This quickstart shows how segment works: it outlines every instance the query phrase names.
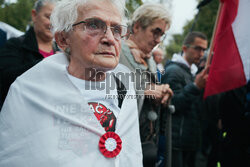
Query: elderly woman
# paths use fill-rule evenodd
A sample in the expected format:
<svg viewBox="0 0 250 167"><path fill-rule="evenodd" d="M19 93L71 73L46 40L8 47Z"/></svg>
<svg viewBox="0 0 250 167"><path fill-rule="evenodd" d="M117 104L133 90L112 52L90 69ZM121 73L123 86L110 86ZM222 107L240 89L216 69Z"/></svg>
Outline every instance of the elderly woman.
<svg viewBox="0 0 250 167"><path fill-rule="evenodd" d="M8 40L4 47L0 51L0 90L1 88L0 95L0 107L3 102L7 94L10 85L14 82L16 78L36 64L44 58L56 53L59 50L53 42L53 35L50 29L50 16L55 4L55 0L37 0L31 13L32 18L33 26L29 28L29 30L22 36Z"/></svg>
<svg viewBox="0 0 250 167"><path fill-rule="evenodd" d="M119 0L61 0L55 8L51 16L52 25L57 43L66 52L57 54L45 59L18 78L12 85L2 109L0 119L0 166L23 167L29 166L78 167L86 166L91 167L107 166L111 167L120 166L142 167L142 157L136 101L131 98L124 98L124 95L135 95L133 85L127 85L115 75L118 71L128 71L125 66L118 65L122 39L128 36L128 30L124 23L124 17L125 1ZM119 98L106 98L107 92ZM105 83L113 83L114 87L110 90Z"/></svg>
<svg viewBox="0 0 250 167"><path fill-rule="evenodd" d="M156 136L157 136L159 131L156 125L159 117L158 108L159 105L168 103L169 98L174 94L167 84L165 85L160 85L156 84L156 76L152 73L156 73L156 65L153 59L150 54L154 47L161 42L165 35L165 31L169 29L170 25L170 17L167 12L167 10L162 5L158 4L145 4L141 6L133 13L131 26L133 34L130 36L129 40L124 43L122 47L122 51L120 61L120 63L125 65L132 71L135 73L134 78L136 90L138 107L139 112L141 141L144 142L157 140ZM156 151L154 157L153 153L155 150L145 150L143 152L148 152L153 155L148 155L144 154L144 166L151 166L154 164L154 160L150 161L152 157L156 158Z"/></svg>

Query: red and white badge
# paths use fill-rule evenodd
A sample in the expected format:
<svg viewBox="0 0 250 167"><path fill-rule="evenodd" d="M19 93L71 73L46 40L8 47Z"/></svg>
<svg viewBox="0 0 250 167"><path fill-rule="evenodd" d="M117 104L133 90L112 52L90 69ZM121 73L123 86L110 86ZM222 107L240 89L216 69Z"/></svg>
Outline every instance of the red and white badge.
<svg viewBox="0 0 250 167"><path fill-rule="evenodd" d="M120 137L114 132L108 132L101 136L99 143L99 149L100 151L105 157L110 158L116 157L120 152L122 148L122 141Z"/></svg>

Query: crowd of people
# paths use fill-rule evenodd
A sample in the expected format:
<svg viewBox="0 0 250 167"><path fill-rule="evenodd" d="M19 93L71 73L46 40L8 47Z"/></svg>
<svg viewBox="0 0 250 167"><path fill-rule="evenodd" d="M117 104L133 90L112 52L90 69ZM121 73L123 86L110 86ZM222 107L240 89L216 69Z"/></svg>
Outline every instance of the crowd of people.
<svg viewBox="0 0 250 167"><path fill-rule="evenodd" d="M203 32L194 31L187 34L182 45L182 52L163 64L164 52L160 45L171 25L170 10L161 4L153 3L145 3L135 10L131 18L127 18L125 13L126 9L124 0L60 0L37 0L31 13L33 23L24 35L7 40L0 49L0 167L54 166L58 167L85 166L97 167L101 166L128 167L164 167L166 163L166 144L167 138L166 123L167 117L166 113L170 104L175 107L175 111L172 115L172 144L171 157L172 167L216 167L219 161L222 167L241 166L250 166L250 134L249 130L250 120L250 82L243 87L203 99L204 90L208 76L209 66L206 66L206 52L209 40Z"/></svg>

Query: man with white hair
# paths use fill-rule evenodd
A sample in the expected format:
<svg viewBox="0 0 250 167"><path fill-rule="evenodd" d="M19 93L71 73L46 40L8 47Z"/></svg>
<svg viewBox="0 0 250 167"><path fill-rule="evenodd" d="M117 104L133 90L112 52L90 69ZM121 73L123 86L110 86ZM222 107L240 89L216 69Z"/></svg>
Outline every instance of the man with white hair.
<svg viewBox="0 0 250 167"><path fill-rule="evenodd" d="M162 49L161 48L157 48L152 51L152 55L154 59L155 63L156 61L157 69L157 77L159 82L161 81L161 77L164 72L164 67L162 63L162 62L164 58L164 53Z"/></svg>
<svg viewBox="0 0 250 167"><path fill-rule="evenodd" d="M64 52L57 54L45 59L18 78L12 85L2 109L0 117L0 167L8 167L78 167L98 167L102 166L109 167L142 167L142 156L136 100L132 98L125 98L135 95L133 85L118 78L116 73L129 71L125 66L118 65L121 46L121 40L129 35L127 27L124 23L125 0L61 0L56 6L51 16L52 26L56 41ZM110 95L117 98L109 98Z"/></svg>

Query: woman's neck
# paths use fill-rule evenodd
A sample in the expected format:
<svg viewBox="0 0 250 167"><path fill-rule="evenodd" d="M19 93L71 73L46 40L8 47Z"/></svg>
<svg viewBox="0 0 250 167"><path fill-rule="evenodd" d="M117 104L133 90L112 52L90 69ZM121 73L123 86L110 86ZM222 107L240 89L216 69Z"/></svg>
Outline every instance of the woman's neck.
<svg viewBox="0 0 250 167"><path fill-rule="evenodd" d="M135 61L140 64L142 64L146 67L148 66L147 62L147 58L148 59L150 58L150 54L146 54L140 49L136 43L136 41L132 40L135 38L131 37L127 42L128 45L133 56Z"/></svg>
<svg viewBox="0 0 250 167"><path fill-rule="evenodd" d="M89 81L101 81L105 80L106 77L106 73L103 71L98 70L94 68L86 68L80 67L76 65L74 65L71 61L68 67L68 70L69 74L70 74L75 77L78 78Z"/></svg>
<svg viewBox="0 0 250 167"><path fill-rule="evenodd" d="M43 51L46 52L51 52L52 48L53 49L52 45L53 41L51 40L45 41L41 39L38 37L37 38L38 48Z"/></svg>

